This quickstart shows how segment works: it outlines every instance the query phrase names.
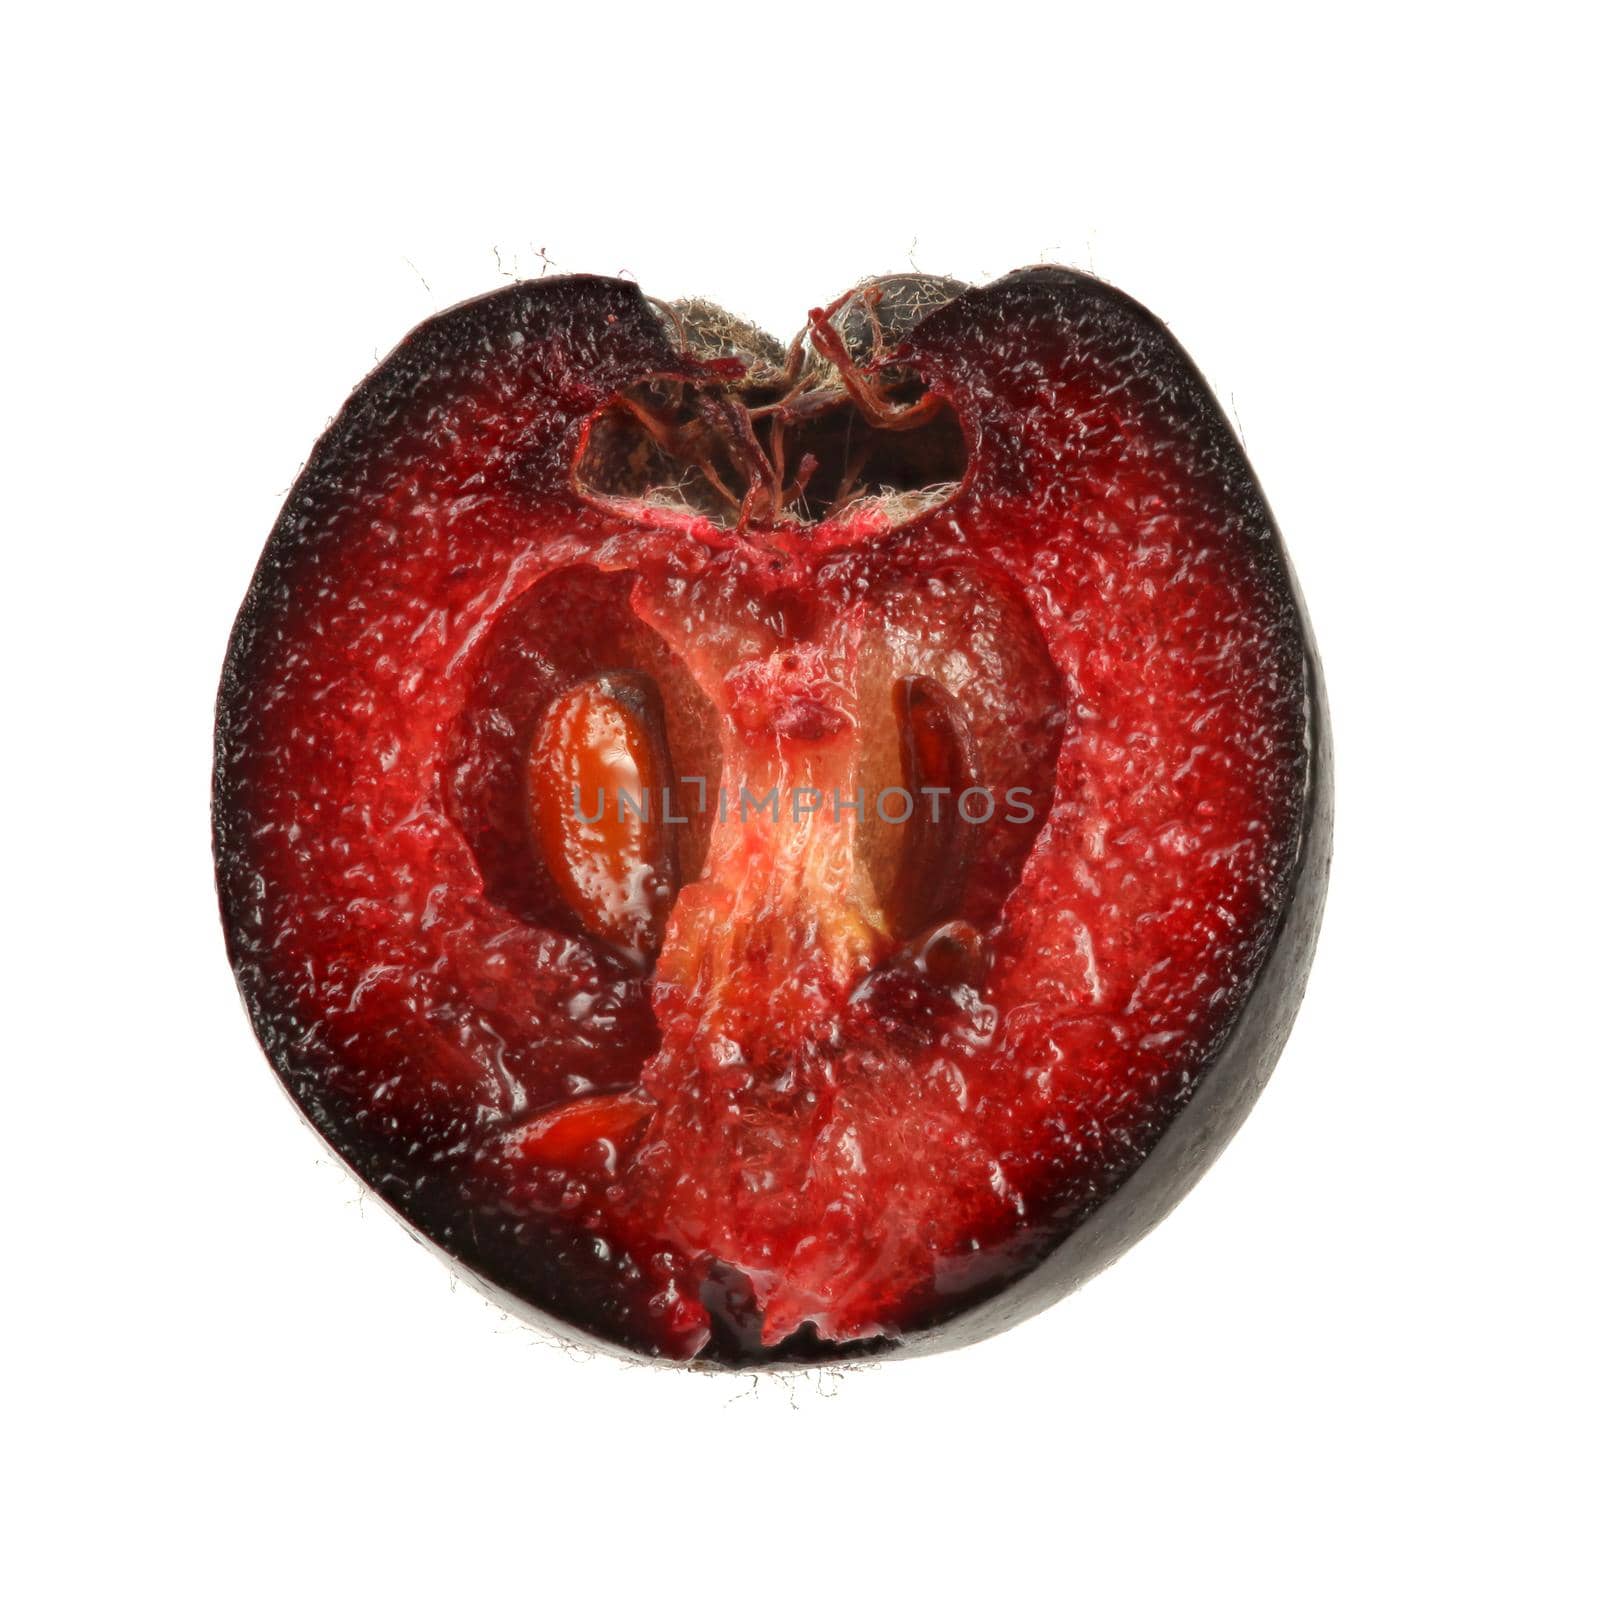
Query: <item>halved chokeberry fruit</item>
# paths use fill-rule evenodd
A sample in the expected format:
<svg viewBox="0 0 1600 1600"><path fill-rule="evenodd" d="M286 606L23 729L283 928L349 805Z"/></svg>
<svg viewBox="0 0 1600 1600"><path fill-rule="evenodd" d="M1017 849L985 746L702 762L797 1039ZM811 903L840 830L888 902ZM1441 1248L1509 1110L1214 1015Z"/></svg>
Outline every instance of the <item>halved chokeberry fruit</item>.
<svg viewBox="0 0 1600 1600"><path fill-rule="evenodd" d="M300 1106L339 1154L427 1238L517 1310L634 1354L735 1365L932 1349L995 1331L1063 1293L1114 1256L1172 1206L1238 1125L1281 1048L1305 982L1324 892L1332 811L1326 716L1314 653L1288 563L1260 491L1213 398L1164 328L1125 296L1079 273L1037 267L980 289L910 274L870 282L815 313L788 348L702 301L663 306L625 283L570 277L514 286L424 323L360 388L318 447L272 534L234 631L219 697L214 809L218 877L230 957L262 1043Z"/></svg>

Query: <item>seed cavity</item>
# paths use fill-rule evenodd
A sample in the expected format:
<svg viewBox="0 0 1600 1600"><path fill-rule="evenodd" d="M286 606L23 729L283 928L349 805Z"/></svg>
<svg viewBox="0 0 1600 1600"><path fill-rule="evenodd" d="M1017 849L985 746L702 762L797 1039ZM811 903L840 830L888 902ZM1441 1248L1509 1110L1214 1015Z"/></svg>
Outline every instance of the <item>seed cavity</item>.
<svg viewBox="0 0 1600 1600"><path fill-rule="evenodd" d="M954 919L929 929L905 947L902 958L940 988L978 987L987 969L987 953L982 937L972 923L959 919Z"/></svg>
<svg viewBox="0 0 1600 1600"><path fill-rule="evenodd" d="M918 675L897 680L894 691L894 708L899 734L902 783L915 801L904 825L904 842L885 909L893 933L903 941L953 917L961 906L971 865L975 826L963 812L962 797L982 784L975 744L965 718L954 698L934 678Z"/></svg>

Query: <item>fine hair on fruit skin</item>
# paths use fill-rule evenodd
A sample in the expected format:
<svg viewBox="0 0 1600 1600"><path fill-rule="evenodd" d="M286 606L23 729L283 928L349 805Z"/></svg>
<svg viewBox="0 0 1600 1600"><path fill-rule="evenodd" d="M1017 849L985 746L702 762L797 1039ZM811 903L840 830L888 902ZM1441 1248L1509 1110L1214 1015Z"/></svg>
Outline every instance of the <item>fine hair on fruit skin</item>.
<svg viewBox="0 0 1600 1600"><path fill-rule="evenodd" d="M289 496L235 626L219 695L213 816L229 954L259 1038L296 1103L331 1146L418 1233L500 1302L546 1326L637 1358L737 1367L922 1353L972 1341L1034 1313L1105 1265L1169 1211L1234 1133L1277 1059L1305 986L1325 893L1333 814L1326 699L1305 608L1263 494L1217 402L1162 324L1119 291L1066 268L1030 268L981 289L914 275L871 281L813 312L787 347L700 301L665 305L610 279L547 279L498 291L425 322L354 393ZM1027 793L1027 822L928 804L901 826L829 805L723 817L695 797L741 793ZM682 826L635 817L601 832L563 798L621 775L667 796Z"/></svg>

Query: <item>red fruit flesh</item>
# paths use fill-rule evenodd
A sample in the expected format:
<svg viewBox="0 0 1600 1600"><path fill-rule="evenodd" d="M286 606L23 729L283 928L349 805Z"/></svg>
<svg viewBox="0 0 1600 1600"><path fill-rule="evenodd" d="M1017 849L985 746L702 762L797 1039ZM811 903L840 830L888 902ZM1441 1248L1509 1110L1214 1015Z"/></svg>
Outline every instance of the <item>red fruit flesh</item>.
<svg viewBox="0 0 1600 1600"><path fill-rule="evenodd" d="M778 356L729 353L623 284L577 279L519 286L425 324L356 395L295 490L240 617L219 706L216 835L229 947L259 1034L301 1104L342 1155L432 1239L518 1303L638 1354L730 1361L805 1358L909 1343L1025 1279L1132 1177L1239 1034L1314 852L1315 670L1286 564L1258 491L1210 398L1162 330L1122 296L1069 274L1037 271L950 296L860 345L852 300L811 329L818 382ZM658 811L585 824L569 801L619 786L657 791ZM873 800L893 789L951 791L897 824ZM1281 984L1268 1066L1303 976L1303 958ZM1318 878L1295 915L1314 932ZM981 785L992 814L954 802Z"/></svg>

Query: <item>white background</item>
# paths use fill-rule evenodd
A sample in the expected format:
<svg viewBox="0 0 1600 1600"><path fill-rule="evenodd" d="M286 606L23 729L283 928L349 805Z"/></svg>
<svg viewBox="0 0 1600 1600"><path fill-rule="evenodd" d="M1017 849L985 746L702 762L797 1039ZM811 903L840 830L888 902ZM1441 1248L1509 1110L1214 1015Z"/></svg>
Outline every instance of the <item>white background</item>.
<svg viewBox="0 0 1600 1600"><path fill-rule="evenodd" d="M1594 1594L1595 715L1596 353L1592 82L1577 7L873 5L838 6L31 7L7 23L4 386L5 981L6 1459L11 1594L442 1594ZM309 447L353 384L418 318L521 273L630 272L654 295L707 294L781 332L862 275L913 265L978 281L1044 258L1095 269L1164 316L1232 409L1291 546L1327 663L1339 774L1335 876L1311 991L1278 1074L1234 1147L1160 1231L1089 1288L1016 1332L965 1352L821 1379L725 1380L576 1359L494 1313L360 1194L300 1124L255 1048L222 958L207 857L208 718L226 636L263 538Z"/></svg>

